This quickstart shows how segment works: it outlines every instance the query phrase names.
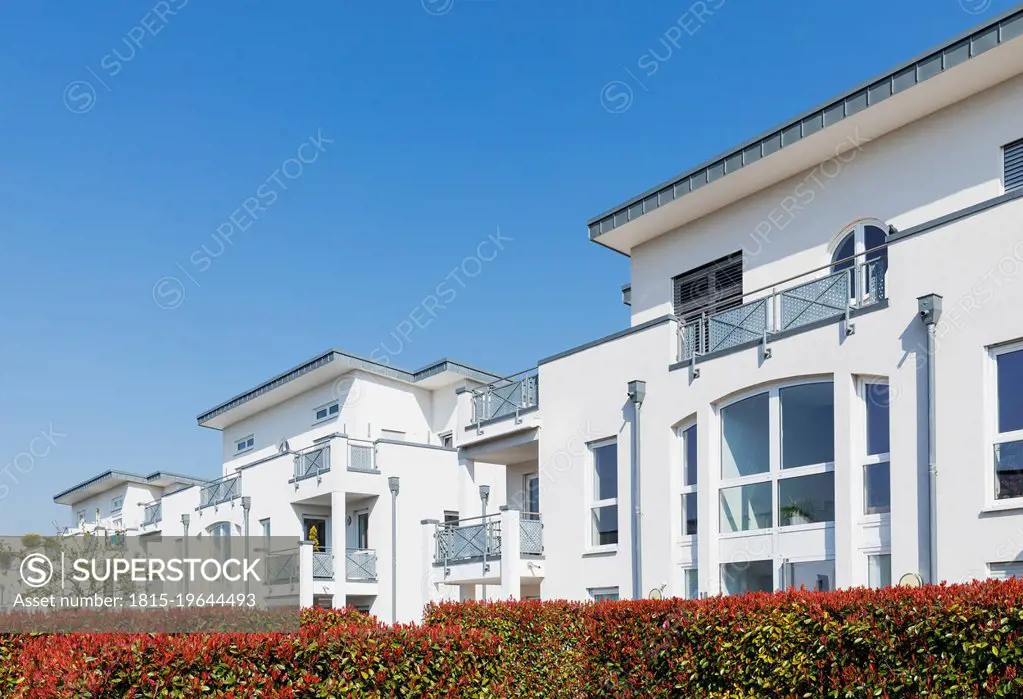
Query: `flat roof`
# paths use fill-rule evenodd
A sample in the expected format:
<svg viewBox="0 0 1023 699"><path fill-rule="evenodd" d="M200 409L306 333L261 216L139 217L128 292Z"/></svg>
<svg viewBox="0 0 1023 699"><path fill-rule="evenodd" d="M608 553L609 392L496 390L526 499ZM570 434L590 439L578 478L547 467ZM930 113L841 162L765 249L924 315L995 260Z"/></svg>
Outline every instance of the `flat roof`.
<svg viewBox="0 0 1023 699"><path fill-rule="evenodd" d="M1023 33L1023 3L899 65L892 69L854 87L850 90L684 172L592 218L587 222L590 239L598 243L600 236L745 167L771 155L800 140L963 63Z"/></svg>
<svg viewBox="0 0 1023 699"><path fill-rule="evenodd" d="M351 369L361 369L412 384L422 382L443 373L448 372L482 383L490 383L501 378L501 375L488 372L448 358L438 360L413 371L409 371L393 367L376 360L335 349L330 349L204 412L197 416L198 425L202 425L223 414L331 363L341 361L347 363Z"/></svg>
<svg viewBox="0 0 1023 699"><path fill-rule="evenodd" d="M146 476L118 470L108 470L98 475L86 480L59 493L53 497L54 503L70 505L82 498L76 497L73 501L69 496L76 495L87 496L98 492L102 492L122 483L133 483L165 487L174 483L181 483L187 485L201 485L209 480L191 476L162 471L158 471Z"/></svg>

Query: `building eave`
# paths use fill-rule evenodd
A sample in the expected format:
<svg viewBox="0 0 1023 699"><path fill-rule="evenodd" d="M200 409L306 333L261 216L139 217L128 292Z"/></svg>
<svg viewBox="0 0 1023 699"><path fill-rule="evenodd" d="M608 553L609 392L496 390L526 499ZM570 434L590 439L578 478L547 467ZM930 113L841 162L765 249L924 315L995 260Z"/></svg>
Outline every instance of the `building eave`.
<svg viewBox="0 0 1023 699"><path fill-rule="evenodd" d="M668 204L685 197L698 198L700 190L713 183L727 181L731 175L772 156L811 136L865 111L886 100L971 60L1023 34L1023 6L1017 6L867 81L674 177L667 180L590 219L587 223L590 240L628 255L628 249L607 239L606 235Z"/></svg>

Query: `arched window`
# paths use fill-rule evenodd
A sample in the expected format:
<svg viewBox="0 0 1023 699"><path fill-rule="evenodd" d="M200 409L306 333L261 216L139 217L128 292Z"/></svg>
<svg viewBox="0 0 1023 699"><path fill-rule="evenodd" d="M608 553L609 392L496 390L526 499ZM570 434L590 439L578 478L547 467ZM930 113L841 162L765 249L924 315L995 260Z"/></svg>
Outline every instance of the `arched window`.
<svg viewBox="0 0 1023 699"><path fill-rule="evenodd" d="M850 297L861 304L874 303L885 299L885 278L888 264L887 247L887 226L879 221L873 220L862 220L853 225L839 236L832 259L832 272L854 270L850 275Z"/></svg>

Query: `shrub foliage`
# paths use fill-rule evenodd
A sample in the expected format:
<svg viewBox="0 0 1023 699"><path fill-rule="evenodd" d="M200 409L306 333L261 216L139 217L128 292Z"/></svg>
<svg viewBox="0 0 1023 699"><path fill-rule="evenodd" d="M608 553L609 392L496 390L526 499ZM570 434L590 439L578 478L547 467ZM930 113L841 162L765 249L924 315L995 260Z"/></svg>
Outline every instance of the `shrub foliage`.
<svg viewBox="0 0 1023 699"><path fill-rule="evenodd" d="M793 592L774 595L758 594L693 602L674 600L599 603L539 602L441 604L428 607L425 624L388 626L349 611L305 610L298 634L269 633L0 635L0 696L33 699L165 697L264 697L271 699L354 697L476 698L525 697L544 699L693 697L710 699L910 697L1023 697L1023 678L1017 677L1023 658L1023 581L1010 581L917 589L857 590L828 593Z"/></svg>

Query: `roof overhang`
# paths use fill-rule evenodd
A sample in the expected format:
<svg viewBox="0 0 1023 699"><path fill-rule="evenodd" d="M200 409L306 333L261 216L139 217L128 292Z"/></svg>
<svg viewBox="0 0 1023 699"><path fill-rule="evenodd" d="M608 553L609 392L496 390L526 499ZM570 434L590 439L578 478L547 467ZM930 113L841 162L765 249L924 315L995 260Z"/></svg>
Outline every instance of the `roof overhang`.
<svg viewBox="0 0 1023 699"><path fill-rule="evenodd" d="M749 195L821 164L865 143L1023 73L1023 9L1017 8L957 37L856 88L639 195L588 221L590 240L628 255L636 246L733 203Z"/></svg>
<svg viewBox="0 0 1023 699"><path fill-rule="evenodd" d="M501 377L449 359L441 359L414 371L402 370L372 359L333 349L317 356L283 373L200 414L197 419L199 426L221 429L318 386L334 381L348 373L357 370L432 390L469 380L486 384Z"/></svg>
<svg viewBox="0 0 1023 699"><path fill-rule="evenodd" d="M109 490L123 484L137 484L165 488L177 484L187 486L204 484L209 480L179 474L164 472L155 472L147 476L114 470L109 470L94 477L76 485L54 496L54 503L65 505L72 505L84 499Z"/></svg>

